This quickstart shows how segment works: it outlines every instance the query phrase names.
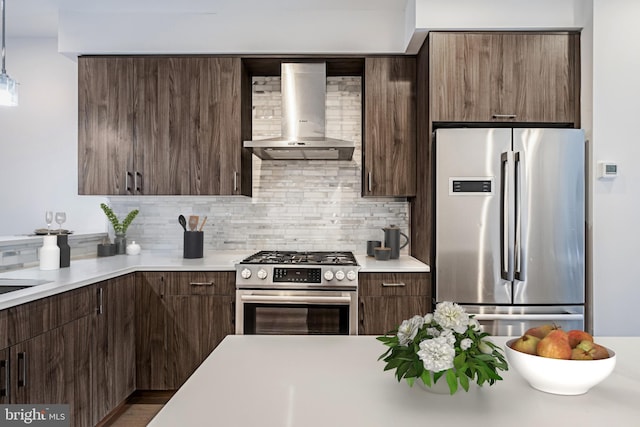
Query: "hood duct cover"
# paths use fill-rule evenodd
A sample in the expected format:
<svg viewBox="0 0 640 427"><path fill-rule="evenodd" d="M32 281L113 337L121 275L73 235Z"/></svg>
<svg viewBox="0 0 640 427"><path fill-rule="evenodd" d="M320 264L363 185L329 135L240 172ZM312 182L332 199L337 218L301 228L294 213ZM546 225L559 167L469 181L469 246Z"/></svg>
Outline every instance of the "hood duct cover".
<svg viewBox="0 0 640 427"><path fill-rule="evenodd" d="M354 142L335 139L325 137L326 64L324 63L282 63L281 68L282 116L281 129L282 137L244 142L244 147L249 149L260 158L267 160L351 160L355 146Z"/></svg>

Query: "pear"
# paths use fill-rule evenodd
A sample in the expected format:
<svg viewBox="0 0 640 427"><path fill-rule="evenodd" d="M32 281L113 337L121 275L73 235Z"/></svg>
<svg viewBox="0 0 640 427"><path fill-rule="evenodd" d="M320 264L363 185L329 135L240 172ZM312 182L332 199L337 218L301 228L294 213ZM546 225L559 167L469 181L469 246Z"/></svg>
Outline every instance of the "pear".
<svg viewBox="0 0 640 427"><path fill-rule="evenodd" d="M540 338L530 335L524 335L521 337L511 345L511 349L521 352L533 355L536 355L536 351Z"/></svg>
<svg viewBox="0 0 640 427"><path fill-rule="evenodd" d="M580 330L571 330L567 332L569 343L572 348L576 348L577 345L582 341L587 341L594 342L592 335L587 332Z"/></svg>
<svg viewBox="0 0 640 427"><path fill-rule="evenodd" d="M558 329L558 327L554 324L547 324L531 328L526 331L524 335L529 335L537 337L540 339L542 339L552 331Z"/></svg>
<svg viewBox="0 0 640 427"><path fill-rule="evenodd" d="M548 358L563 359L567 360L571 358L572 350L569 344L567 333L559 329L550 331L538 344L536 351L537 355Z"/></svg>
<svg viewBox="0 0 640 427"><path fill-rule="evenodd" d="M572 349L571 356L571 360L593 360L593 357L590 351L587 351L582 349L578 347L576 347Z"/></svg>
<svg viewBox="0 0 640 427"><path fill-rule="evenodd" d="M582 353L587 354L594 360L604 359L609 357L609 354L606 348L600 345L588 340L583 340L578 344L574 350L584 352Z"/></svg>
<svg viewBox="0 0 640 427"><path fill-rule="evenodd" d="M610 357L608 350L604 347L598 344L594 343L594 348L595 350L593 354L593 358L594 360L605 359Z"/></svg>

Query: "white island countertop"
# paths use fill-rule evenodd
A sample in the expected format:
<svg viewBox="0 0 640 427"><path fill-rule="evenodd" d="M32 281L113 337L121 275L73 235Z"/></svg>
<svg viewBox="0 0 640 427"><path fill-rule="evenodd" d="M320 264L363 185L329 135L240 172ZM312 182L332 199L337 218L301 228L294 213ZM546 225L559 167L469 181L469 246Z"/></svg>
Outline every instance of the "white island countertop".
<svg viewBox="0 0 640 427"><path fill-rule="evenodd" d="M239 251L207 251L201 259L184 259L181 251L147 251L143 250L141 254L133 256L126 255L72 260L70 267L51 271L42 271L37 267L28 268L0 273L0 279L23 279L46 281L46 283L0 295L0 310L64 292L137 271L234 271L237 263L256 252L255 250ZM396 260L378 261L365 255L356 255L361 272L429 272L429 266L405 254Z"/></svg>
<svg viewBox="0 0 640 427"><path fill-rule="evenodd" d="M362 426L373 427L404 426L516 426L520 427L559 426L637 426L640 400L640 338L596 337L596 341L616 351L617 362L614 373L583 396L564 396L549 394L532 389L514 370L500 373L505 378L494 385L462 391L452 396L431 393L417 386L410 388L404 381L398 384L392 371L383 372L384 363L376 359L386 348L372 336L276 336L239 335L226 337L149 424L153 427L198 426L232 426L291 427ZM503 346L507 337L494 337L493 342Z"/></svg>

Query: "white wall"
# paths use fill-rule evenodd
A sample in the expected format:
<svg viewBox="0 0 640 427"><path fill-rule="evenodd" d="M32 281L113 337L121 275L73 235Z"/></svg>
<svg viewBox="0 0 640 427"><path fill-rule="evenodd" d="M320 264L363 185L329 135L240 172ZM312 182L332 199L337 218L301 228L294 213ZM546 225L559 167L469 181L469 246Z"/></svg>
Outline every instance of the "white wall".
<svg viewBox="0 0 640 427"><path fill-rule="evenodd" d="M637 272L640 232L640 138L638 132L640 89L640 55L637 50L640 43L640 3L636 0L594 0L593 43L593 161L610 160L618 162L620 176L612 181L593 180L593 260L594 330L597 335L638 335L636 315L640 301L640 279Z"/></svg>
<svg viewBox="0 0 640 427"><path fill-rule="evenodd" d="M77 196L77 67L75 62L57 53L57 40L52 38L19 38L6 40L6 65L8 74L19 82L19 107L0 107L0 235L15 235L32 233L37 228L45 227L44 210L66 211L68 220L63 227L78 232L104 232L106 228L105 217L98 205L104 198Z"/></svg>

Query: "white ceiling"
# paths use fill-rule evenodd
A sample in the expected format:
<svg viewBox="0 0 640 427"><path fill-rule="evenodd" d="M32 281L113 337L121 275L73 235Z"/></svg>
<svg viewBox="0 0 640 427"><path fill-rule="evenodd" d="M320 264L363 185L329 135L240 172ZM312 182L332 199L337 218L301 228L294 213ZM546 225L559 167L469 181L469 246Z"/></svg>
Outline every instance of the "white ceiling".
<svg viewBox="0 0 640 427"><path fill-rule="evenodd" d="M351 11L402 11L406 6L406 0L101 0L5 0L6 13L7 37L55 37L58 32L58 13L103 14L123 14L142 15L149 14L235 15L240 12L247 14L259 14L265 11L273 12L279 10L287 13L317 11Z"/></svg>

